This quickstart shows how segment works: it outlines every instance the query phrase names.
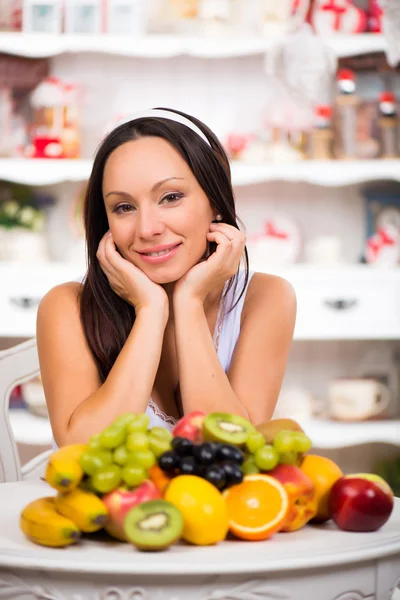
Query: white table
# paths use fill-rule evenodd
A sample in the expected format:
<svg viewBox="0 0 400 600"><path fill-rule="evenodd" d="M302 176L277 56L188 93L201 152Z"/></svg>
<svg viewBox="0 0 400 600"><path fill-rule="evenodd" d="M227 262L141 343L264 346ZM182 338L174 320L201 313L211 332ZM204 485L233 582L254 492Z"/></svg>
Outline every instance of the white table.
<svg viewBox="0 0 400 600"><path fill-rule="evenodd" d="M89 539L83 541L78 545L62 549L51 549L32 544L23 536L18 524L20 511L29 501L53 493L46 483L39 481L0 484L0 599L45 600L309 600L390 600L395 585L400 579L400 499L396 499L395 508L388 523L377 532L361 534L339 531L332 523L321 526L307 526L298 532L278 534L266 542L227 541L214 547L196 547L180 544L160 553L140 553L128 544Z"/></svg>

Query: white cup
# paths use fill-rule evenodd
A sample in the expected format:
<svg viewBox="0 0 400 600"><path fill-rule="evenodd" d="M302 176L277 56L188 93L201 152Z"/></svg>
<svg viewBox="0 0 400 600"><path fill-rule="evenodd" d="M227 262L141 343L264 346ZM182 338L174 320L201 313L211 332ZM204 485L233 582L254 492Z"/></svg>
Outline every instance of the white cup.
<svg viewBox="0 0 400 600"><path fill-rule="evenodd" d="M382 413L387 407L391 398L391 393L388 387L375 379L340 378L331 382L329 386L329 414L332 418L345 421L356 421L365 420L376 416Z"/></svg>

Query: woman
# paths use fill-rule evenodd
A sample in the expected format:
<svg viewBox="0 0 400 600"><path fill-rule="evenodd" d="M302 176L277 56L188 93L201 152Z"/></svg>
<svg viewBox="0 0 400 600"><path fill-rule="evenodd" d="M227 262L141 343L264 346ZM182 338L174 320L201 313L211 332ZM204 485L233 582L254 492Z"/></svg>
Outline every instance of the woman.
<svg viewBox="0 0 400 600"><path fill-rule="evenodd" d="M183 415L195 410L237 413L258 424L271 418L279 393L294 329L296 305L293 289L285 279L261 273L249 274L244 235L238 227L228 159L216 136L200 121L181 112L164 109L154 109L137 115L116 127L104 140L97 153L88 186L84 211L88 259L88 270L83 283L71 282L54 287L42 300L38 310L37 337L41 373L53 432L57 445L84 442L125 412L148 413L152 424L170 427ZM238 271L242 257L247 269Z"/></svg>

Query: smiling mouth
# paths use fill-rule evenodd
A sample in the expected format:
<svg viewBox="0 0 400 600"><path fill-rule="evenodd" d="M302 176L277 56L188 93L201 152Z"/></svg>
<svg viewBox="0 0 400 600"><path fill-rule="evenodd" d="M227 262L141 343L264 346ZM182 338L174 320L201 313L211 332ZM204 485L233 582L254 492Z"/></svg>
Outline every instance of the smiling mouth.
<svg viewBox="0 0 400 600"><path fill-rule="evenodd" d="M164 250L157 252L148 252L150 253L142 252L140 253L141 255L154 257L161 256L162 256L169 253L180 245L181 244L176 244L178 245L172 246Z"/></svg>

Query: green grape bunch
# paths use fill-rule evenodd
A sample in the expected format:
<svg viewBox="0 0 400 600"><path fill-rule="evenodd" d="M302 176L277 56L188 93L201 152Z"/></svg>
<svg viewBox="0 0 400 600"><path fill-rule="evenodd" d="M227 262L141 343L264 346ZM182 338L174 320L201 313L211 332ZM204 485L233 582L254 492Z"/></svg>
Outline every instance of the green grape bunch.
<svg viewBox="0 0 400 600"><path fill-rule="evenodd" d="M287 464L300 465L302 456L311 449L312 443L310 439L303 431L282 430L276 433L271 443L266 443L265 439L261 432L257 431L250 432L245 444L246 456L242 466L242 470L245 475L272 471L279 464Z"/></svg>
<svg viewBox="0 0 400 600"><path fill-rule="evenodd" d="M157 457L171 449L172 434L166 429L159 427L149 428L150 421L146 413L137 414L127 413L120 416L101 432L92 436L87 444L87 448L80 458L80 465L86 475L81 486L101 496L121 487L128 489L136 487L149 478L149 471L157 462Z"/></svg>

